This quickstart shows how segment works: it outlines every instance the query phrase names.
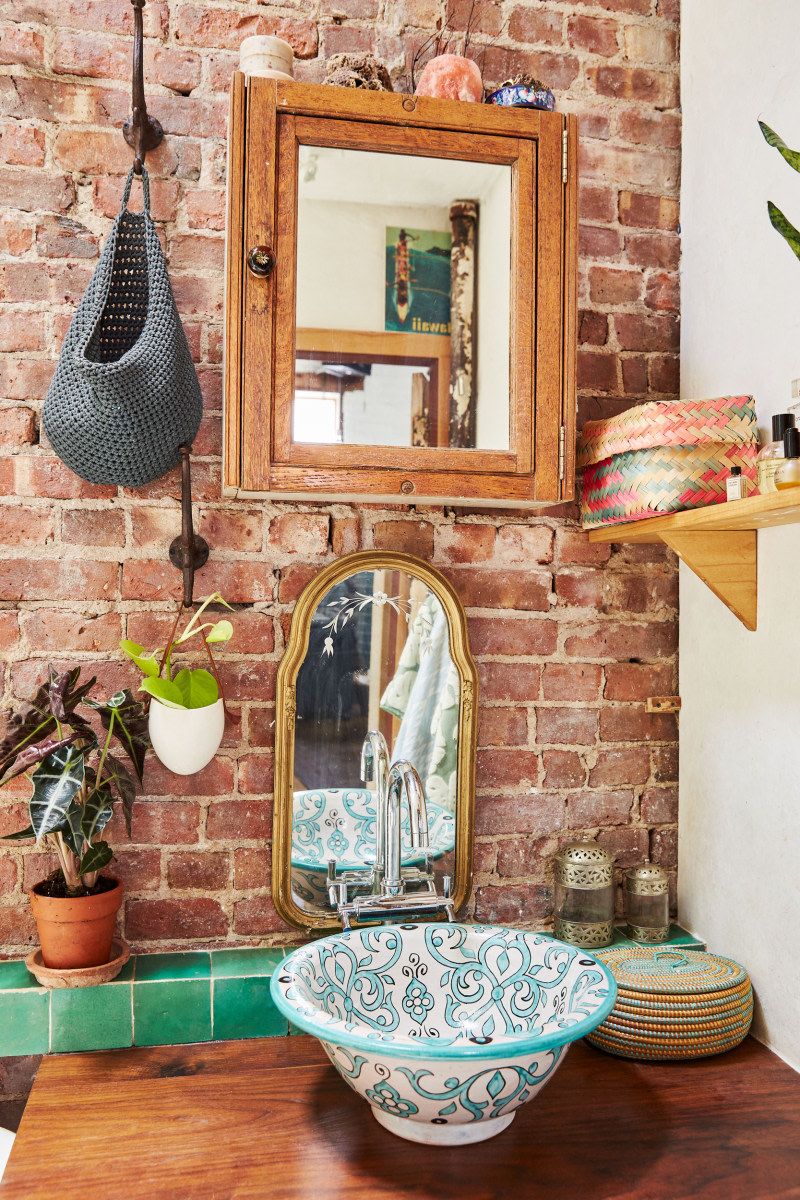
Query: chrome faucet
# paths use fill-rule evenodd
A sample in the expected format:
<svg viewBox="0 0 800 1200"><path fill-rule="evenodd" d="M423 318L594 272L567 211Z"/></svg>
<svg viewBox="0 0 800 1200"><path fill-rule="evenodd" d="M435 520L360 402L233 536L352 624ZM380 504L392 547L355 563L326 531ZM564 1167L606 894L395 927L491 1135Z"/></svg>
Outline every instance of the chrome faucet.
<svg viewBox="0 0 800 1200"><path fill-rule="evenodd" d="M427 809L422 783L412 763L401 761L392 765L388 777L383 826L383 838L382 851L384 892L389 896L402 894L403 882L401 874L402 816L402 801L404 793L408 804L411 841L412 848L427 850L429 845ZM380 839L377 848L381 849Z"/></svg>
<svg viewBox="0 0 800 1200"><path fill-rule="evenodd" d="M390 758L386 739L380 731L370 730L366 735L362 746L360 775L363 783L375 783L376 822L375 837L375 860L372 879L374 892L380 892L384 866L386 835L386 807L390 766Z"/></svg>
<svg viewBox="0 0 800 1200"><path fill-rule="evenodd" d="M444 912L449 921L455 921L454 905L450 893L450 877L443 879L443 896L437 892L428 852L429 840L427 809L422 783L416 770L410 762L400 761L392 765L388 774L380 839L376 847L376 874L380 869L380 888L371 894L352 894L346 879L337 879L329 869L329 897L332 906L336 907L345 929L349 929L351 919L366 920L384 919L394 916L406 920L412 914L426 915ZM412 847L425 851L425 863L422 869L402 866L402 821L403 797L408 805Z"/></svg>

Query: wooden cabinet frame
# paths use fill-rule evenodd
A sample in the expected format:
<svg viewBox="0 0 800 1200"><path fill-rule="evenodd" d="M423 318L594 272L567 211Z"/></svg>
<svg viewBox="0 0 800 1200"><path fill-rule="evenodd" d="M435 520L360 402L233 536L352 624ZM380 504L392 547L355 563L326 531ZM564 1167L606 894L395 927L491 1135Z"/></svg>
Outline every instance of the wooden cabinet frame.
<svg viewBox="0 0 800 1200"><path fill-rule="evenodd" d="M576 122L564 115L243 77L237 73L232 86L229 160L224 451L224 487L228 495L328 498L533 507L570 498L574 485L576 305ZM512 172L511 256L510 447L508 451L430 447L296 444L290 438L295 369L297 182L298 147L303 144L508 164ZM245 266L249 249L260 244L274 248L276 266L269 277L256 276Z"/></svg>

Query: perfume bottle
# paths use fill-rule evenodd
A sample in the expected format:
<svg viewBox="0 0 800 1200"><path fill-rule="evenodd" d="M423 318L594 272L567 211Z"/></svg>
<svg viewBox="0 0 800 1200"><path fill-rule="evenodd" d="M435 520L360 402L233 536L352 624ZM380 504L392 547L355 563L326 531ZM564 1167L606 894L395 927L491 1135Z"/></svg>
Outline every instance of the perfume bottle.
<svg viewBox="0 0 800 1200"><path fill-rule="evenodd" d="M775 472L782 463L785 457L783 439L787 430L795 426L795 418L793 413L780 413L772 416L772 441L762 448L757 458L758 489L761 495L776 491L775 480Z"/></svg>
<svg viewBox="0 0 800 1200"><path fill-rule="evenodd" d="M791 427L784 433L784 459L777 468L774 479L776 490L780 490L800 485L800 431L795 427Z"/></svg>
<svg viewBox="0 0 800 1200"><path fill-rule="evenodd" d="M749 481L742 474L741 467L737 465L732 467L729 475L726 481L726 496L728 502L743 499L747 494Z"/></svg>

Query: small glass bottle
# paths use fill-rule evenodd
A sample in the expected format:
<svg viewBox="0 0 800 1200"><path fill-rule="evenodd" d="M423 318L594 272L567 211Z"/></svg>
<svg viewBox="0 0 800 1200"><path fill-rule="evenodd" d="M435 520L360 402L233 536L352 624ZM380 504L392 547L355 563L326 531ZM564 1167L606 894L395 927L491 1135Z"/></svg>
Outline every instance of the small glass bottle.
<svg viewBox="0 0 800 1200"><path fill-rule="evenodd" d="M669 917L668 877L663 869L651 863L645 863L627 871L625 877L625 911L628 936L637 942L657 943L666 941L669 935Z"/></svg>
<svg viewBox="0 0 800 1200"><path fill-rule="evenodd" d="M747 490L748 480L742 474L741 466L733 466L726 481L726 495L727 501L731 501L743 499L747 494Z"/></svg>
<svg viewBox="0 0 800 1200"><path fill-rule="evenodd" d="M772 441L763 447L757 456L758 490L762 495L776 491L775 478L775 472L785 458L783 441L786 431L795 426L795 418L793 413L780 413L772 416Z"/></svg>
<svg viewBox="0 0 800 1200"><path fill-rule="evenodd" d="M775 486L778 491L800 485L800 431L794 427L790 427L784 435L784 459L779 465L775 474Z"/></svg>

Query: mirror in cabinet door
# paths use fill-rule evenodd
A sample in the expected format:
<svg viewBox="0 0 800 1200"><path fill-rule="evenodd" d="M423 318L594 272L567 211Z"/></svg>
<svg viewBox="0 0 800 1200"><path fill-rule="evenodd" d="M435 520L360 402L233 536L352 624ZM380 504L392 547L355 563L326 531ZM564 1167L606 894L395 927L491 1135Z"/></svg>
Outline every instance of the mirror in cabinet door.
<svg viewBox="0 0 800 1200"><path fill-rule="evenodd" d="M474 796L476 674L467 643L465 615L450 585L433 568L411 556L374 551L350 555L321 572L307 587L295 607L286 652L278 674L275 801L273 840L273 893L277 909L292 923L313 928L337 924L332 885L346 883L350 901L383 893L388 782L393 764L410 764L419 779L427 837L415 836L411 803L401 802L399 866L405 893L433 886L438 895L449 893L458 908L469 890Z"/></svg>
<svg viewBox="0 0 800 1200"><path fill-rule="evenodd" d="M291 83L235 76L232 94L227 266L225 484L231 494L534 506L570 497L574 483L576 132L574 119L557 114Z"/></svg>

